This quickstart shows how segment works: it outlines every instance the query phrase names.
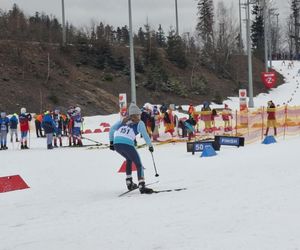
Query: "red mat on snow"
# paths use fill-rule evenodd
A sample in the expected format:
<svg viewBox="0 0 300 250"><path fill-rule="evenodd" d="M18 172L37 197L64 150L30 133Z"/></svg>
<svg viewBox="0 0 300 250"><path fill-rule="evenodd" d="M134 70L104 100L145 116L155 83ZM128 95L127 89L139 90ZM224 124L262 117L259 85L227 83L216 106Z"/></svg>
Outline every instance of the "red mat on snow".
<svg viewBox="0 0 300 250"><path fill-rule="evenodd" d="M0 193L12 191L24 189L29 188L29 187L22 178L18 175L16 175L12 176L0 177Z"/></svg>
<svg viewBox="0 0 300 250"><path fill-rule="evenodd" d="M126 161L124 161L121 166L121 167L118 172L118 173L122 173L126 172ZM136 170L136 166L133 162L132 165L132 171L136 171L137 169Z"/></svg>

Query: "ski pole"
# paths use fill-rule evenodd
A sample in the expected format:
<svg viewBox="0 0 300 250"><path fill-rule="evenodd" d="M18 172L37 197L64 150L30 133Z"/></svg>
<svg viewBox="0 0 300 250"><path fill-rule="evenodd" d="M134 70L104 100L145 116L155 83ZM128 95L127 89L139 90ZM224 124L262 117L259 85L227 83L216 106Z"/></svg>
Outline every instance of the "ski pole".
<svg viewBox="0 0 300 250"><path fill-rule="evenodd" d="M104 144L98 141L96 141L92 139L82 136L81 137L82 139L86 139L87 140L95 143L101 145L107 145L108 147L108 144Z"/></svg>
<svg viewBox="0 0 300 250"><path fill-rule="evenodd" d="M151 152L152 159L155 171L155 177L158 177L159 175L157 172L157 171L154 159L153 152Z"/></svg>

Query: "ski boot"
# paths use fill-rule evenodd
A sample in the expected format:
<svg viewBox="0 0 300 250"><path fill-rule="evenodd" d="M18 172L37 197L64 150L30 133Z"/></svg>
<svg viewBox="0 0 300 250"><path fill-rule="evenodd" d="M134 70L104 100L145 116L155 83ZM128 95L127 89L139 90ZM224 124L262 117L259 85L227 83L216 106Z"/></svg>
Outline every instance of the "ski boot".
<svg viewBox="0 0 300 250"><path fill-rule="evenodd" d="M153 189L149 188L148 189L145 185L145 183L146 182L143 181L139 182L139 189L141 194L151 194L153 193Z"/></svg>
<svg viewBox="0 0 300 250"><path fill-rule="evenodd" d="M138 185L133 182L132 177L128 177L127 179L126 177L126 183L128 190L132 190L138 188Z"/></svg>
<svg viewBox="0 0 300 250"><path fill-rule="evenodd" d="M77 146L79 147L83 147L83 145L81 139L78 139Z"/></svg>

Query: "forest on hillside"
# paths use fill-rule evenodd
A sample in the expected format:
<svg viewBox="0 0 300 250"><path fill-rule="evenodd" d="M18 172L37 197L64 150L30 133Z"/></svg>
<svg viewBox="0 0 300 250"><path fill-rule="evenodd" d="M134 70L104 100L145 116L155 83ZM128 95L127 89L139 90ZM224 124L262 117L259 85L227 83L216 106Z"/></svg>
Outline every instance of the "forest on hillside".
<svg viewBox="0 0 300 250"><path fill-rule="evenodd" d="M225 5L223 1L219 1L214 6L214 0L197 0L197 24L195 33L176 34L175 28L170 28L166 31L161 24L156 31L147 23L141 26L134 34L135 56L135 66L139 86L154 92L172 93L184 98L191 96L198 96L200 100L209 97L211 101L221 102L225 96L243 87L247 87L247 80L243 78L247 71L247 66L242 63L245 56L244 42L240 35L239 25L233 13L233 7ZM33 16L27 15L15 3L9 11L0 10L0 41L18 41L17 51L14 55L16 63L22 64L22 44L27 44L59 47L62 58L75 50L79 53L75 63L77 67L84 66L92 67L98 70L106 72L104 78L112 81L115 75L129 76L128 48L129 40L129 29L127 25L116 27L108 24L92 22L90 27L75 27L70 23L66 23L66 37L67 43L66 47L62 47L62 24L56 17L50 14L36 12ZM288 27L286 32L280 32L280 28L273 17L269 25L272 41L273 57L283 57L295 58L298 53L299 30L297 25L299 17L296 11L298 4L295 0L291 0L291 14ZM252 5L253 20L251 28L252 49L257 70L256 75L263 70L264 33L263 8L258 1ZM223 82L224 86L217 87L218 81ZM237 72L237 66L242 68L241 73ZM182 73L182 78L178 77L178 72ZM259 86L259 79L254 79ZM216 77L211 77L212 73ZM223 91L226 87L228 91Z"/></svg>

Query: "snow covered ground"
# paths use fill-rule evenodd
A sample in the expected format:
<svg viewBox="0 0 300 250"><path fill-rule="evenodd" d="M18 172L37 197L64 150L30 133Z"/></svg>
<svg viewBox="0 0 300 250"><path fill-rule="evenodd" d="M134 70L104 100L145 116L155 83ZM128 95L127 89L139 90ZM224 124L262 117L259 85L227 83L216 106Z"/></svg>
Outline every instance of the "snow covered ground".
<svg viewBox="0 0 300 250"><path fill-rule="evenodd" d="M137 191L123 197L117 196L126 190L124 174L117 173L123 160L118 154L107 149L65 148L46 150L45 139L31 138L29 150L12 149L0 152L0 176L20 174L31 188L19 191L0 193L0 250L87 250L102 249L117 250L122 249L171 250L226 249L230 250L250 249L291 250L300 249L300 181L299 154L300 137L295 137L284 141L279 139L278 143L267 145L256 143L239 148L223 146L216 157L200 158L200 153L193 155L186 152L186 145L182 143L157 146L154 153L157 169L160 176L156 179L150 152L145 147L139 150L145 169L146 182L160 181L152 186L154 189L187 188L187 190L177 192L142 195ZM260 95L254 99L257 105L265 105L270 98L277 104L289 100L298 83L292 76L297 74L300 63L295 63L295 70L288 70L285 66L282 73L286 76L287 83L265 95ZM111 123L117 119L117 114L105 117L93 117L86 119L87 126L94 128L102 121ZM108 143L107 133L89 135L91 139ZM294 93L293 105L300 104L299 92ZM274 62L275 67L281 67L281 62Z"/></svg>

